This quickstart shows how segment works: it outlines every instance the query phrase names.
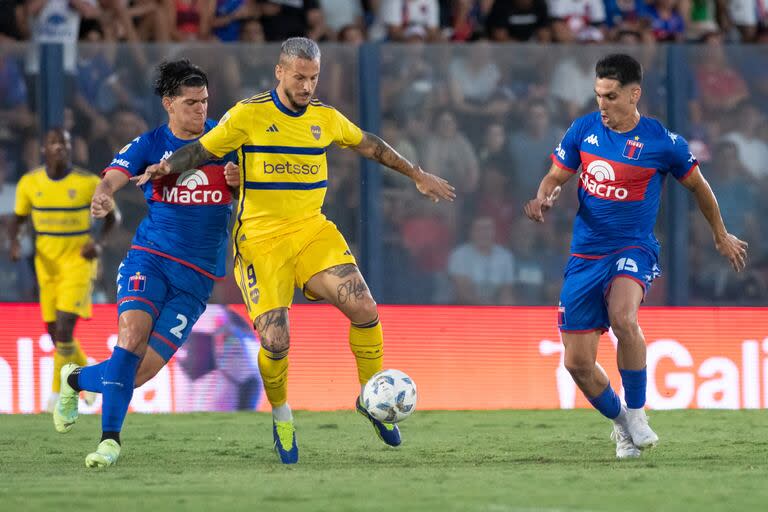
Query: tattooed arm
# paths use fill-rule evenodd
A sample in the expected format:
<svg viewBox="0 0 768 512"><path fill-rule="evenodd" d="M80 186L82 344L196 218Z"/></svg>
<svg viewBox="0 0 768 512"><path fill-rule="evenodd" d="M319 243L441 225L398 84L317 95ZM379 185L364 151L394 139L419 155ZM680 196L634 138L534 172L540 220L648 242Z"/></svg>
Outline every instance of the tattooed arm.
<svg viewBox="0 0 768 512"><path fill-rule="evenodd" d="M177 174L196 167L208 160L215 158L198 140L182 147L174 152L168 159L147 167L144 173L136 177L132 178L140 186L152 179L170 174Z"/></svg>
<svg viewBox="0 0 768 512"><path fill-rule="evenodd" d="M367 132L363 132L363 140L356 146L351 146L354 150L364 157L378 162L412 179L420 192L436 202L442 199L452 201L455 197L454 188L446 180L422 170L420 166L414 165L396 151L386 142L374 134Z"/></svg>

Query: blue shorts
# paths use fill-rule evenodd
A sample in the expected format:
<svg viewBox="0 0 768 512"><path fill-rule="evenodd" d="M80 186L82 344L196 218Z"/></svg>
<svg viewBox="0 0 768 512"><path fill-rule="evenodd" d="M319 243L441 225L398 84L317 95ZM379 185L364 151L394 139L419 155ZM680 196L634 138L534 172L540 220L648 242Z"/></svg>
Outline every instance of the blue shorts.
<svg viewBox="0 0 768 512"><path fill-rule="evenodd" d="M154 325L148 344L167 361L171 358L188 337L195 323L205 310L214 285L214 281L200 273L175 261L140 250L130 250L118 269L117 290L118 315L130 310L142 310L151 315L154 321Z"/></svg>
<svg viewBox="0 0 768 512"><path fill-rule="evenodd" d="M566 267L558 312L558 323L561 331L587 331L598 330L607 331L610 326L606 298L613 280L620 276L629 278L639 283L646 294L653 280L661 274L657 256L650 251L642 248L628 248L615 253L596 259L571 256Z"/></svg>

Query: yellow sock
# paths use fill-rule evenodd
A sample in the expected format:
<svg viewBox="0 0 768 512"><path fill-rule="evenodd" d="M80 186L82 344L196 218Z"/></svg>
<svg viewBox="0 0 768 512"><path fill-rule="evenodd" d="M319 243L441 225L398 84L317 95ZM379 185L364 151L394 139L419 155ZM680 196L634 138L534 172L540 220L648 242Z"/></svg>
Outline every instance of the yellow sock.
<svg viewBox="0 0 768 512"><path fill-rule="evenodd" d="M286 403L287 395L288 349L282 352L276 353L271 352L262 347L259 352L258 357L258 363L264 386L267 397L273 408L278 407Z"/></svg>
<svg viewBox="0 0 768 512"><path fill-rule="evenodd" d="M66 364L70 362L75 353L75 346L74 342L62 342L60 341L55 343L54 362L52 385L52 393L59 393L61 384L60 377L61 368Z"/></svg>
<svg viewBox="0 0 768 512"><path fill-rule="evenodd" d="M82 349L78 340L74 338L73 342L75 346L75 353L73 354L71 362L73 362L79 366L87 366L88 362L87 357L85 353Z"/></svg>
<svg viewBox="0 0 768 512"><path fill-rule="evenodd" d="M376 373L382 369L383 365L383 330L378 318L372 322L361 325L351 324L349 340L350 347L355 357L358 371L358 376L360 384L364 384Z"/></svg>
<svg viewBox="0 0 768 512"><path fill-rule="evenodd" d="M62 356L56 348L54 351L54 363L53 372L52 387L51 389L53 393L60 393L60 388L61 382L60 375L61 369L65 363L65 357Z"/></svg>

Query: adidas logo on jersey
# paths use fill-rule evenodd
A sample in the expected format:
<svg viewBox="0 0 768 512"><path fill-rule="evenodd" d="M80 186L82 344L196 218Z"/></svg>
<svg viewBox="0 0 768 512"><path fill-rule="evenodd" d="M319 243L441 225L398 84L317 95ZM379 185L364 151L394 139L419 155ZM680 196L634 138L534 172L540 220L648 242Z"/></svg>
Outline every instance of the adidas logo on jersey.
<svg viewBox="0 0 768 512"><path fill-rule="evenodd" d="M278 127L274 124L272 124L266 131L266 132L271 133L275 133L279 132L279 131Z"/></svg>
<svg viewBox="0 0 768 512"><path fill-rule="evenodd" d="M588 143L599 147L598 137L594 134L592 134L587 137L584 140L585 143Z"/></svg>

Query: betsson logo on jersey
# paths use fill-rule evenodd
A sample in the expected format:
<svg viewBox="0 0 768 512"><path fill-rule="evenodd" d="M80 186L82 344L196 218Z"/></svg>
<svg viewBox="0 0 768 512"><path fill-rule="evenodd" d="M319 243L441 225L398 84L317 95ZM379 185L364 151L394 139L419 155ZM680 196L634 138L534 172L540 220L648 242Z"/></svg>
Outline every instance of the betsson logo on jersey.
<svg viewBox="0 0 768 512"><path fill-rule="evenodd" d="M222 190L210 187L208 176L203 170L193 169L180 174L174 183L164 183L162 190L162 202L181 204L220 204L226 202L223 191Z"/></svg>
<svg viewBox="0 0 768 512"><path fill-rule="evenodd" d="M320 164L293 164L286 161L285 163L271 164L264 161L263 166L264 174L303 174L305 175L310 174L315 175L319 173L321 168Z"/></svg>

